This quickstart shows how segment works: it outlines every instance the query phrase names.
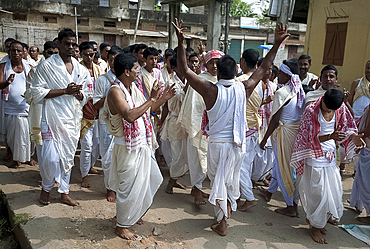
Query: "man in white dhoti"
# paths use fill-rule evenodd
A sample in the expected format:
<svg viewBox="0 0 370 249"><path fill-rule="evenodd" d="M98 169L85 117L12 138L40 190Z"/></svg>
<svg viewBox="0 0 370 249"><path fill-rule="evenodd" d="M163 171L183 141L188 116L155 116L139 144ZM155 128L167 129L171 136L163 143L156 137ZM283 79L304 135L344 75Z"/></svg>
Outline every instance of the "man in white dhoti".
<svg viewBox="0 0 370 249"><path fill-rule="evenodd" d="M301 177L298 189L303 208L306 214L306 220L310 225L310 234L313 240L318 243L323 244L327 243L323 234L326 233L325 226L329 219L338 222L343 214L343 207L342 198L343 192L340 174L336 162L336 143L342 143L348 151L356 147L361 149L364 145L364 141L360 138L365 134L357 135L357 127L349 110L343 102L344 98L343 92L338 89L329 89L321 98L308 106L303 113L290 163L297 173Z"/></svg>
<svg viewBox="0 0 370 249"><path fill-rule="evenodd" d="M207 167L207 155L208 141L207 137L202 134L201 126L202 124L202 118L206 108L202 96L190 86L187 90L178 117L178 123L180 123L182 128L185 129L188 135L187 144L187 154L190 177L190 181L192 186L191 195L193 195L195 205L204 205L207 203L204 199L210 196L202 191L202 184L206 177ZM200 73L199 77L214 84L217 82L217 62L220 57L224 55L223 53L217 50L211 50L204 56L205 60L205 64L207 71Z"/></svg>
<svg viewBox="0 0 370 249"><path fill-rule="evenodd" d="M272 195L280 188L287 206L286 208L276 209L275 212L292 217L298 216L297 206L299 201L298 193L296 187L298 180L293 179L293 170L290 166L290 160L299 126L300 119L304 109L304 102L305 96L298 74L299 73L298 62L296 59L284 61L280 67L280 71L278 76L279 84L285 85L275 92L270 122L268 129L260 145L261 150L265 147L268 138L272 135L271 139L273 146L275 159L273 165L272 179L268 190L259 187L260 192L264 195L266 202L270 201Z"/></svg>
<svg viewBox="0 0 370 249"><path fill-rule="evenodd" d="M16 41L12 41L10 48L10 59L5 63L0 64L0 88L2 91L1 99L2 107L1 113L4 115L1 118L2 125L5 129L3 134L6 134L6 143L8 147L8 157L3 160L8 161L13 160L12 167L17 168L22 163L31 161L31 145L28 131L29 129L28 118L29 106L26 101L26 99L22 96L26 89L26 78L30 68L26 61L22 59L23 53L23 48L20 42ZM32 165L36 164L33 160Z"/></svg>
<svg viewBox="0 0 370 249"><path fill-rule="evenodd" d="M168 107L168 114L166 119L164 122L161 137L162 140L168 140L170 143L172 159L170 165L170 178L165 192L170 194L173 193L173 187L187 189L177 181L179 177L183 176L189 169L187 159L187 132L182 128L180 123L178 123L178 114L183 103L185 95L184 89L185 85L177 74L177 58L172 56L167 56L168 51L165 55L167 60L166 67L161 70L165 81L166 87L174 85L174 89L176 90L175 96L166 103Z"/></svg>
<svg viewBox="0 0 370 249"><path fill-rule="evenodd" d="M202 97L205 103L207 114L209 121L205 130L209 136L209 142L207 159L208 163L208 175L211 180L212 190L208 201L215 206L215 211L217 218L217 223L211 226L212 230L222 236L227 235L227 229L226 220L230 218L231 210L235 211L237 206L236 201L239 197L240 193L239 188L239 174L245 151L246 113L246 101L249 97L271 64L281 43L288 35L286 31L287 27L283 28L282 24L277 25L274 45L267 55L260 68L257 69L248 80L241 83L234 80L236 72L236 63L234 59L227 55L220 58L217 63L217 74L219 81L215 84L202 79L187 67L185 51L183 43L185 39L183 32L182 23L178 24L176 19L175 27L178 40L178 64L181 74L186 77L191 87L195 89Z"/></svg>
<svg viewBox="0 0 370 249"><path fill-rule="evenodd" d="M117 79L117 83L112 86L107 95L104 105L103 118L110 133L115 136L111 167L109 175L109 187L116 192L117 198L116 202L117 216L117 221L115 231L117 235L125 239L134 240L137 236L127 229L138 222L142 222L140 219L147 211L152 204L153 198L163 179L156 161L153 154L152 146L154 138L152 126L149 117L148 112L153 111L168 100L174 95L174 90L170 88L166 88L163 95L158 99L158 94L161 87L157 83L153 85L147 101L133 81L136 81L139 73L137 60L132 54L120 54L115 57L114 64L114 68Z"/></svg>
<svg viewBox="0 0 370 249"><path fill-rule="evenodd" d="M248 126L248 130L246 133L246 154L240 170L240 187L241 197L246 198L246 201L238 207L238 210L243 211L247 211L248 209L257 205L252 189L252 185L251 176L253 161L257 151L257 146L259 130L262 121L260 116L258 114L258 110L262 103L263 95L262 82L260 82L253 91L246 104L246 121ZM235 79L241 82L249 79L249 78L256 69L259 55L258 51L254 49L248 49L243 52L241 60L241 67L244 74Z"/></svg>
<svg viewBox="0 0 370 249"><path fill-rule="evenodd" d="M37 151L40 173L42 180L42 189L39 200L40 204L47 205L50 203L49 198L49 194L56 182L58 185L58 191L61 195L60 202L73 206L80 204L69 196L69 182L72 168L74 164L74 158L81 129L82 109L88 98L88 90L87 83L89 75L87 70L72 57L73 49L73 44L76 43L76 35L71 29L67 28L60 31L56 42L60 53L53 55L39 65L31 85L31 90L32 98L35 103L42 103L42 113L39 126L41 129L42 141L42 145L37 145Z"/></svg>
<svg viewBox="0 0 370 249"><path fill-rule="evenodd" d="M100 154L99 151L99 122L98 118L94 117L96 119L88 119L83 116L81 123L81 137L80 142L81 146L80 161L80 168L82 180L81 185L82 187L89 188L90 184L88 180L88 174L100 174L97 170L93 168ZM89 77L87 85L89 90L88 101L94 102L92 99L94 94L96 84L95 83L97 78L104 73L101 67L93 63L94 55L95 55L94 50L93 44L89 42L82 42L79 47L81 52L82 60L80 63L87 69L89 73Z"/></svg>
<svg viewBox="0 0 370 249"><path fill-rule="evenodd" d="M99 111L99 144L101 159L101 163L103 171L104 177L104 183L107 190L107 201L112 202L116 202L116 194L109 186L109 175L112 158L113 142L114 137L107 129L106 124L103 118L103 107L105 99L110 88L114 83L116 79L114 72L114 60L117 55L124 52L117 46L112 46L108 53L108 62L110 69L107 73L97 78L96 83L93 100L95 108Z"/></svg>
<svg viewBox="0 0 370 249"><path fill-rule="evenodd" d="M318 81L318 77L315 74L308 72L311 66L311 57L308 55L302 54L298 59L299 67L300 71L299 73L299 77L301 81L302 85L308 85L312 87L316 87L315 86Z"/></svg>
<svg viewBox="0 0 370 249"><path fill-rule="evenodd" d="M367 146L361 149L357 167L357 169L353 185L350 202L350 206L356 208L356 210L362 212L365 208L367 217L358 217L356 218L358 221L370 224L370 169L369 165L370 159L370 118L369 114L370 104L364 112L361 118L358 129L360 134L362 133L364 134L363 138Z"/></svg>

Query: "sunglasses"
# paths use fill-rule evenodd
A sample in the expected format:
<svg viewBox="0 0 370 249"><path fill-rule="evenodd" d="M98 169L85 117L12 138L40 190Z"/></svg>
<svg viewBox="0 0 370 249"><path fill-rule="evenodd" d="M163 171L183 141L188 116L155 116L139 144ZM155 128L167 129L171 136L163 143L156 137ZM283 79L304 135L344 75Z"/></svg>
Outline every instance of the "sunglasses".
<svg viewBox="0 0 370 249"><path fill-rule="evenodd" d="M83 54L83 56L88 57L94 57L95 55L95 53L90 53L88 54Z"/></svg>
<svg viewBox="0 0 370 249"><path fill-rule="evenodd" d="M53 51L47 51L46 53L50 55L57 54L59 52Z"/></svg>

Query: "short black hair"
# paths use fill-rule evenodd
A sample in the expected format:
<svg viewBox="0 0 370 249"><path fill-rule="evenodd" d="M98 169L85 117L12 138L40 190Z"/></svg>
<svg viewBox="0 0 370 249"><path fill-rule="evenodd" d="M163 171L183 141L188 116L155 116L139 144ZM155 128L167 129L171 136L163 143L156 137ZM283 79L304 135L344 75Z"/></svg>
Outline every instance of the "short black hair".
<svg viewBox="0 0 370 249"><path fill-rule="evenodd" d="M135 62L137 62L137 61L136 57L131 54L127 53L123 53L119 54L115 57L114 64L115 75L118 77L122 75L126 69L130 71L134 66Z"/></svg>
<svg viewBox="0 0 370 249"><path fill-rule="evenodd" d="M255 67L259 58L259 51L255 49L247 49L243 52L242 57L246 62L247 66L251 68Z"/></svg>
<svg viewBox="0 0 370 249"><path fill-rule="evenodd" d="M92 42L82 42L79 46L81 52L88 49L94 49Z"/></svg>
<svg viewBox="0 0 370 249"><path fill-rule="evenodd" d="M160 49L158 49L158 53L161 54L162 54L162 50Z"/></svg>
<svg viewBox="0 0 370 249"><path fill-rule="evenodd" d="M303 54L298 58L298 62L300 60L307 59L310 65L311 63L311 57L309 55Z"/></svg>
<svg viewBox="0 0 370 249"><path fill-rule="evenodd" d="M109 51L108 52L107 57L109 58L110 55L114 55L123 53L123 51L119 46L113 45Z"/></svg>
<svg viewBox="0 0 370 249"><path fill-rule="evenodd" d="M134 53L138 53L140 49L141 50L144 49L145 50L148 46L146 44L140 43L142 44L136 44L134 49Z"/></svg>
<svg viewBox="0 0 370 249"><path fill-rule="evenodd" d="M50 48L54 49L58 47L56 46L55 42L51 41L48 41L44 43L44 51L45 51Z"/></svg>
<svg viewBox="0 0 370 249"><path fill-rule="evenodd" d="M328 65L324 67L323 68L321 71L320 77L322 75L324 71L330 70L334 70L337 77L338 75L338 71L335 66L331 65Z"/></svg>
<svg viewBox="0 0 370 249"><path fill-rule="evenodd" d="M275 65L273 65L272 72L275 76L275 78L278 74L279 70L277 66Z"/></svg>
<svg viewBox="0 0 370 249"><path fill-rule="evenodd" d="M79 48L79 46L76 42L75 44L74 42L73 47L75 47Z"/></svg>
<svg viewBox="0 0 370 249"><path fill-rule="evenodd" d="M170 62L171 67L177 67L177 56L175 55L173 55L172 59L171 57L169 64Z"/></svg>
<svg viewBox="0 0 370 249"><path fill-rule="evenodd" d="M129 50L129 53L132 53L130 54L134 53L136 45L137 44L133 44L133 45L128 46Z"/></svg>
<svg viewBox="0 0 370 249"><path fill-rule="evenodd" d="M296 59L291 59L289 60L285 60L284 59L283 64L287 65L290 69L290 71L294 74L299 74L300 70L298 64L298 60Z"/></svg>
<svg viewBox="0 0 370 249"><path fill-rule="evenodd" d="M130 48L131 50L130 46L128 47L126 47L122 49L123 53L131 53L131 52Z"/></svg>
<svg viewBox="0 0 370 249"><path fill-rule="evenodd" d="M235 77L236 71L236 61L229 55L223 55L217 62L217 66L218 72L220 75L222 79L232 79Z"/></svg>
<svg viewBox="0 0 370 249"><path fill-rule="evenodd" d="M14 44L19 44L24 48L23 44L25 44L17 40L15 40L11 42L10 47ZM23 52L23 51L22 50L22 52Z"/></svg>
<svg viewBox="0 0 370 249"><path fill-rule="evenodd" d="M28 44L21 42L22 47L23 47L24 49L25 47L28 52L29 48Z"/></svg>
<svg viewBox="0 0 370 249"><path fill-rule="evenodd" d="M264 58L260 58L259 60L258 58L257 64L258 68L262 63Z"/></svg>
<svg viewBox="0 0 370 249"><path fill-rule="evenodd" d="M308 85L302 85L302 87L305 93L306 94L311 91L314 91L314 88Z"/></svg>
<svg viewBox="0 0 370 249"><path fill-rule="evenodd" d="M189 55L189 61L190 59L190 58L195 57L197 57L199 60L198 54L197 53L193 53Z"/></svg>
<svg viewBox="0 0 370 249"><path fill-rule="evenodd" d="M143 55L143 56L146 60L147 57L151 55L156 56L159 54L157 49L153 47L148 47L144 50ZM136 48L135 49L136 51Z"/></svg>
<svg viewBox="0 0 370 249"><path fill-rule="evenodd" d="M60 43L62 41L64 37L72 37L76 38L76 34L74 33L72 29L68 28L66 28L62 29L58 34L58 37L57 38Z"/></svg>
<svg viewBox="0 0 370 249"><path fill-rule="evenodd" d="M166 49L165 55L165 59L168 59L168 57L173 56L174 56L174 51L171 49Z"/></svg>
<svg viewBox="0 0 370 249"><path fill-rule="evenodd" d="M4 44L8 42L10 42L17 41L13 38L7 38L4 42Z"/></svg>
<svg viewBox="0 0 370 249"><path fill-rule="evenodd" d="M332 110L337 110L342 104L344 100L344 92L339 89L333 88L326 91L322 99L327 107L328 108Z"/></svg>
<svg viewBox="0 0 370 249"><path fill-rule="evenodd" d="M95 41L90 41L93 45L97 45L97 42Z"/></svg>
<svg viewBox="0 0 370 249"><path fill-rule="evenodd" d="M107 43L101 43L99 47L100 51L104 50L106 47L111 47L111 45Z"/></svg>

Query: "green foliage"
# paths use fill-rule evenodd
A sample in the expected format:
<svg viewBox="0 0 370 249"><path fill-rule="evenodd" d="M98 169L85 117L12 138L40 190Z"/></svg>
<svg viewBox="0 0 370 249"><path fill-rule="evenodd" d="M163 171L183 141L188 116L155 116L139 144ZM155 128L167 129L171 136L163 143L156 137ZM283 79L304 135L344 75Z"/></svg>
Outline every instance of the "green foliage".
<svg viewBox="0 0 370 249"><path fill-rule="evenodd" d="M254 4L249 4L244 2L240 0L232 0L232 2L230 6L230 16L235 17L255 17L256 15L253 11L251 7Z"/></svg>
<svg viewBox="0 0 370 249"><path fill-rule="evenodd" d="M161 6L155 5L154 6L154 11L161 11Z"/></svg>
<svg viewBox="0 0 370 249"><path fill-rule="evenodd" d="M28 214L29 213L19 213L21 214L16 214L14 217L14 221L15 225L20 224L26 224L26 222L30 220L30 218Z"/></svg>
<svg viewBox="0 0 370 249"><path fill-rule="evenodd" d="M258 16L257 18L258 20L256 21L260 24L259 25L266 27L270 27L272 24L273 26L272 22L269 17L266 17L266 16L268 12L268 8L262 10L262 16Z"/></svg>

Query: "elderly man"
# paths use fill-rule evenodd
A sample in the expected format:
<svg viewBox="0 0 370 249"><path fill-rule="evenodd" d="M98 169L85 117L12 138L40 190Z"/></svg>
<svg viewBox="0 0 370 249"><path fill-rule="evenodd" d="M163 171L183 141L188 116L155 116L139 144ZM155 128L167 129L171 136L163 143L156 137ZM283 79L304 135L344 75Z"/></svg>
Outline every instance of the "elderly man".
<svg viewBox="0 0 370 249"><path fill-rule="evenodd" d="M296 170L297 174L302 176L299 185L299 193L303 208L306 214L306 219L310 226L310 235L315 242L322 244L328 243L323 236L326 232L325 226L328 220L339 221L343 213L343 208L342 197L343 193L340 174L336 162L336 142L340 142L346 147L348 152L352 148L363 148L364 142L361 138L364 134L358 135L356 125L350 112L343 102L344 98L343 92L338 89L328 89L325 94L306 108L302 116L291 159L290 165Z"/></svg>
<svg viewBox="0 0 370 249"><path fill-rule="evenodd" d="M157 83L153 86L148 99L145 99L142 93L136 86L134 82L137 78L139 73L137 60L132 54L120 54L115 57L114 64L115 75L117 76L116 84L112 85L107 95L104 105L103 118L110 133L115 136L112 158L112 163L109 176L109 187L117 193L116 207L117 211L117 220L115 232L118 236L128 240L135 240L137 236L127 229L138 222L142 223L141 217L146 213L152 203L153 198L163 179L156 161L153 156L153 149L152 147L154 138L152 126L149 118L148 111L154 111L174 95L174 91L170 88L165 89L164 93L158 100L158 94L161 87Z"/></svg>
<svg viewBox="0 0 370 249"><path fill-rule="evenodd" d="M246 114L246 101L271 64L281 43L288 35L282 24L277 25L274 45L267 55L260 68L257 69L248 80L242 83L234 80L236 72L236 63L234 59L227 55L221 57L217 63L217 75L219 80L215 85L211 82L204 80L189 69L186 64L186 57L183 43L185 39L181 26L182 22L179 25L176 20L175 28L178 39L178 64L181 74L186 77L191 87L201 95L204 101L209 121L205 130L209 136L208 157L208 175L211 180L212 190L209 199L210 203L215 206L215 211L217 218L217 223L211 226L211 230L224 237L227 233L226 219L230 218L231 210L236 211L236 201L239 197L239 174L245 151L245 136L246 128L245 124Z"/></svg>
<svg viewBox="0 0 370 249"><path fill-rule="evenodd" d="M82 108L88 99L88 90L87 83L89 79L88 71L72 57L73 51L73 44L76 43L76 35L71 29L67 28L60 31L56 42L59 50L59 54L55 54L43 62L38 68L31 85L32 98L35 103L42 103L42 113L40 123L42 139L42 145L37 145L38 158L40 173L42 180L42 188L39 200L40 204L47 205L50 203L49 194L57 181L58 187L58 191L61 195L60 201L68 205L75 206L80 204L69 196L69 183L71 174L71 170L74 164L74 158L80 133L82 114Z"/></svg>
<svg viewBox="0 0 370 249"><path fill-rule="evenodd" d="M38 59L39 53L39 48L36 46L31 46L29 49L29 54L31 58L35 61L35 65L37 65L39 62L39 57Z"/></svg>

